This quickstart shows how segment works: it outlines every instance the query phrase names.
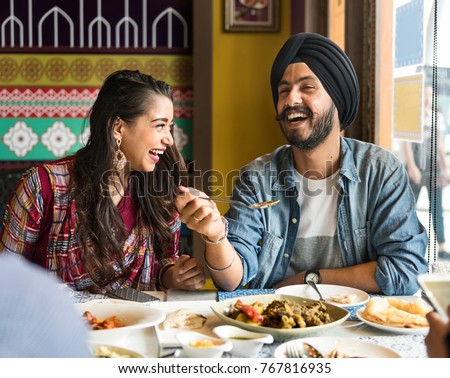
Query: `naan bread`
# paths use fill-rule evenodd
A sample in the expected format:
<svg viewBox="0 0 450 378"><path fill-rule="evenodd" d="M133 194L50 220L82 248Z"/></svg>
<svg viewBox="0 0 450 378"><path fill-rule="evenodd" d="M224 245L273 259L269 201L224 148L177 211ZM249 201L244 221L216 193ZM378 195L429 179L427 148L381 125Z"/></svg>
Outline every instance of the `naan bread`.
<svg viewBox="0 0 450 378"><path fill-rule="evenodd" d="M206 322L207 318L200 314L195 314L192 310L188 309L180 309L171 313L167 314L166 318L161 325L162 329L178 328L187 329L196 329L201 328L204 324Z"/></svg>
<svg viewBox="0 0 450 378"><path fill-rule="evenodd" d="M421 299L417 298L416 302L409 302L404 300L393 298L382 298L376 297L369 300L365 309L362 313L362 317L368 321L388 326L407 328L415 328L428 327L428 323L425 317L426 311L424 304Z"/></svg>
<svg viewBox="0 0 450 378"><path fill-rule="evenodd" d="M343 304L350 304L356 301L357 297L356 294L339 294L331 296L330 297L329 299L333 302Z"/></svg>
<svg viewBox="0 0 450 378"><path fill-rule="evenodd" d="M391 298L387 298L390 305L400 310L402 310L412 314L416 314L425 317L427 312L428 312L426 309L422 300L418 298L416 301L412 302L390 297Z"/></svg>

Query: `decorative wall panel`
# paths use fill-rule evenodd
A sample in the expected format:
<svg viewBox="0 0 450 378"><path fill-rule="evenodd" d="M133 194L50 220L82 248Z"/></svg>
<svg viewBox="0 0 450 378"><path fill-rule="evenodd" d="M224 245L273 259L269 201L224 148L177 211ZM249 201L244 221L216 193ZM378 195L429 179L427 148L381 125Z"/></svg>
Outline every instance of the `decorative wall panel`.
<svg viewBox="0 0 450 378"><path fill-rule="evenodd" d="M180 0L100 0L88 2L84 0L73 1L53 0L10 0L0 8L0 161L30 160L34 161L55 159L73 153L81 147L89 134L89 126L85 118L96 97L104 79L112 72L118 69L137 69L166 81L174 87L175 113L176 122L175 141L187 160L191 160L192 110L193 100L191 43L192 1Z"/></svg>

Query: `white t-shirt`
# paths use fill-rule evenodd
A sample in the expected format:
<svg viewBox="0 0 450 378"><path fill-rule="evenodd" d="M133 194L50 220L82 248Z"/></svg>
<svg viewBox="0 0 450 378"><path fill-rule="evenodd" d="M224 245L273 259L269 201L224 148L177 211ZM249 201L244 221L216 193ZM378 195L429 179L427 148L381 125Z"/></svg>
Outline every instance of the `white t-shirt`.
<svg viewBox="0 0 450 378"><path fill-rule="evenodd" d="M300 206L300 222L299 229L295 246L286 275L288 277L305 270L312 269L337 268L343 266L343 262L337 235L337 205L340 187L338 183L339 169L332 176L319 180L312 180L305 177L296 172L296 176L297 188L299 193L298 202Z"/></svg>

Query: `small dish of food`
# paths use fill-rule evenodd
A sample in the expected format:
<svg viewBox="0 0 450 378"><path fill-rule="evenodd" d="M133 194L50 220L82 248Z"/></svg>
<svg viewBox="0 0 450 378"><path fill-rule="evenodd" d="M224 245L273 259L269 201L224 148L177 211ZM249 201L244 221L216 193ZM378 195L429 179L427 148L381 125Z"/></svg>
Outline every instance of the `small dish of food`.
<svg viewBox="0 0 450 378"><path fill-rule="evenodd" d="M136 351L121 347L112 345L107 345L103 343L93 342L89 342L88 345L93 356L99 358L144 358L144 356Z"/></svg>
<svg viewBox="0 0 450 378"><path fill-rule="evenodd" d="M231 341L233 347L230 354L236 357L253 357L257 356L263 345L273 343L274 339L272 335L263 333L252 332L235 326L227 325L224 325L213 328L213 332L222 339Z"/></svg>
<svg viewBox="0 0 450 378"><path fill-rule="evenodd" d="M354 288L336 285L317 284L318 289L322 293L324 300L336 306L345 308L363 305L363 304L367 303L370 298L366 292ZM301 284L299 285L293 285L281 287L274 292L278 294L284 294L301 297L314 299L318 300L319 298L317 294L311 286L306 284Z"/></svg>
<svg viewBox="0 0 450 378"><path fill-rule="evenodd" d="M197 358L220 358L224 352L229 352L232 348L232 344L230 341L219 338L211 337L195 331L185 331L187 332L182 332L176 335L176 337L179 341L183 349L184 354L186 357Z"/></svg>
<svg viewBox="0 0 450 378"><path fill-rule="evenodd" d="M75 307L80 317L84 320L89 330L88 335L88 340L109 344L116 344L124 341L129 334L133 330L151 327L160 323L164 320L165 316L161 311L145 305L125 302L113 302L104 301L100 302L88 302L75 304Z"/></svg>

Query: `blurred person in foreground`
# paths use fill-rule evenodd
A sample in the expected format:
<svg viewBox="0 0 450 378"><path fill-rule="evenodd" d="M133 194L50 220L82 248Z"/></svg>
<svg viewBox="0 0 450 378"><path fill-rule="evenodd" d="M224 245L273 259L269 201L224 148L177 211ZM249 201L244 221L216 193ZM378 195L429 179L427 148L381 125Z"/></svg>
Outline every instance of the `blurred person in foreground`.
<svg viewBox="0 0 450 378"><path fill-rule="evenodd" d="M450 304L447 308L447 313L448 317L445 321L436 311L430 311L427 315L427 319L430 325L430 329L425 339L425 342L427 349L428 356L434 358L450 358Z"/></svg>
<svg viewBox="0 0 450 378"><path fill-rule="evenodd" d="M72 302L67 293L57 285L61 282L50 275L43 269L23 259L5 254L0 254L0 358L48 358L91 357L86 341L88 332L84 322L76 312Z"/></svg>
<svg viewBox="0 0 450 378"><path fill-rule="evenodd" d="M65 282L79 290L101 291L130 286L143 290L158 290L170 288L190 290L199 289L205 284L204 270L197 260L187 255L179 256L180 220L174 204L178 186L185 175L185 164L173 140L174 113L172 89L168 84L138 71L123 70L112 73L105 81L89 114L90 134L87 144L74 155L56 161L44 163L29 170L19 182L7 206L0 236L0 249L20 255L53 272Z"/></svg>
<svg viewBox="0 0 450 378"><path fill-rule="evenodd" d="M357 116L360 94L356 73L348 57L335 43L322 35L311 33L302 33L291 36L280 50L273 64L270 79L277 120L288 144L280 147L273 152L258 158L241 169L235 184L232 198L249 204L277 199L281 201L278 205L260 210L254 210L232 205L223 219L215 207L198 198L182 186L176 203L182 220L188 227L201 233L205 242L205 262L216 285L230 291L239 288L271 288L305 283L307 279L319 283L349 286L373 293L382 293L386 295L409 295L419 291L416 275L427 272L428 266L424 257L427 244L426 231L417 218L414 198L404 166L395 155L373 144L342 137L340 132L347 128Z"/></svg>

